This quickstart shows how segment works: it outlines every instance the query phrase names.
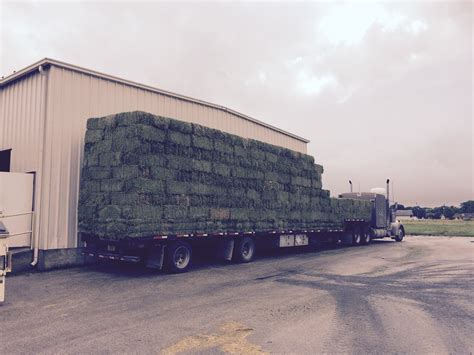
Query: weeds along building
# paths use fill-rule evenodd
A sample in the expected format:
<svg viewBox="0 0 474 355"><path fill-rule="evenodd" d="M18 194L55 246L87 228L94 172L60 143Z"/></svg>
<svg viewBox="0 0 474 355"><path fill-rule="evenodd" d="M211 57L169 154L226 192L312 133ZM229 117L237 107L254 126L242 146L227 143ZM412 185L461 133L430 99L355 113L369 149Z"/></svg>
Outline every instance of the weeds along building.
<svg viewBox="0 0 474 355"><path fill-rule="evenodd" d="M13 172L34 173L33 201L35 213L33 245L37 245L40 257L46 258L50 255L60 255L65 263L73 262L77 254L77 211L79 183L86 126L87 119L127 111L140 110L163 116L203 125L247 138L251 138L305 153L309 141L225 107L93 71L51 59L44 59L0 80L0 170Z"/></svg>

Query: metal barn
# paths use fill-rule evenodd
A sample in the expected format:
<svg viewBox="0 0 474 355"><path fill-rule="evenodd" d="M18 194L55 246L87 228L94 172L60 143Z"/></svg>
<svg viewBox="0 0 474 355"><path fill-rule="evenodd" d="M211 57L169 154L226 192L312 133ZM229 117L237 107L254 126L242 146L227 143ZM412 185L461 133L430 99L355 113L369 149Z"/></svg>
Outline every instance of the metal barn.
<svg viewBox="0 0 474 355"><path fill-rule="evenodd" d="M39 249L40 255L46 257L46 251L55 251L68 264L77 257L77 208L84 135L87 119L127 111L140 110L163 116L200 124L241 136L258 140L306 153L308 140L282 130L222 106L180 95L50 59L43 60L0 80L0 153L8 153L8 162L2 165L10 165L5 169L14 172L35 173L33 196L35 215L31 244L31 248Z"/></svg>

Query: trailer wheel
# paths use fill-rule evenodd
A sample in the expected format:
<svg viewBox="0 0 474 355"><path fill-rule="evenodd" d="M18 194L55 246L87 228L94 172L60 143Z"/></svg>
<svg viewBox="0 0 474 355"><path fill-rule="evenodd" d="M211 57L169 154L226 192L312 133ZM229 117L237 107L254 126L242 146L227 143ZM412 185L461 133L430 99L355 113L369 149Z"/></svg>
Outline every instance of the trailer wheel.
<svg viewBox="0 0 474 355"><path fill-rule="evenodd" d="M239 238L238 237L235 241L233 253L233 260L242 263L247 263L252 261L254 257L255 253L255 243L253 239L247 236Z"/></svg>
<svg viewBox="0 0 474 355"><path fill-rule="evenodd" d="M360 229L358 228L354 228L352 231L352 244L353 246L357 246L361 245L362 239L362 233Z"/></svg>
<svg viewBox="0 0 474 355"><path fill-rule="evenodd" d="M395 238L396 243L397 242L401 242L403 239L405 235L405 233L403 228L402 226L399 230L398 234Z"/></svg>
<svg viewBox="0 0 474 355"><path fill-rule="evenodd" d="M372 240L370 232L371 231L367 228L365 228L362 233L362 243L363 245L367 245L370 244Z"/></svg>
<svg viewBox="0 0 474 355"><path fill-rule="evenodd" d="M186 272L189 268L191 264L192 256L192 249L188 242L181 241L177 241L172 244L168 246L166 253L166 271L173 273L181 273Z"/></svg>

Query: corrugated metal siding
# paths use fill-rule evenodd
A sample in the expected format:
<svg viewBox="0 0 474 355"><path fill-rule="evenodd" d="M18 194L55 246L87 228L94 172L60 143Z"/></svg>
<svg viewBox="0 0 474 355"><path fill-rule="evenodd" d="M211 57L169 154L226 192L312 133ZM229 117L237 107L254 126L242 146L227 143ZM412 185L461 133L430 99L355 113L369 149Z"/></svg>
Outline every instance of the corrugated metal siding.
<svg viewBox="0 0 474 355"><path fill-rule="evenodd" d="M11 171L16 172L24 172L37 171L40 167L43 135L44 105L44 92L46 85L47 76L35 73L15 82L0 90L0 150L13 148L12 152Z"/></svg>
<svg viewBox="0 0 474 355"><path fill-rule="evenodd" d="M44 155L39 182L41 192L39 198L40 211L38 220L41 249L77 247L77 208L80 172L82 163L83 140L87 119L127 111L139 110L200 124L245 137L256 139L306 153L306 144L296 139L223 110L169 96L106 79L52 65L47 71L48 81L44 75L34 74L2 88L2 129L0 147L14 149L13 159L15 171L28 171L41 169L41 145L44 136ZM43 94L47 85L46 120L44 124L41 113L44 108Z"/></svg>

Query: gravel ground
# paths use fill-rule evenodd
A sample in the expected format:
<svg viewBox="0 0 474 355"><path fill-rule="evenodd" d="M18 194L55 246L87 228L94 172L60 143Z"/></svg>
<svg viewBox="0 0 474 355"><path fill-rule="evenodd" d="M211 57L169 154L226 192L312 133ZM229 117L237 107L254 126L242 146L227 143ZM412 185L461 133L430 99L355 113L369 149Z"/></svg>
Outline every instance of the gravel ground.
<svg viewBox="0 0 474 355"><path fill-rule="evenodd" d="M280 251L260 257L251 264L237 264L199 262L191 272L181 275L167 275L126 265L107 264L90 267L20 275L7 278L7 301L0 308L0 345L3 353L179 353L305 353L471 353L474 349L474 308L473 304L474 238L424 237L407 237L404 242L378 241L367 247L331 249L317 252L299 251Z"/></svg>

